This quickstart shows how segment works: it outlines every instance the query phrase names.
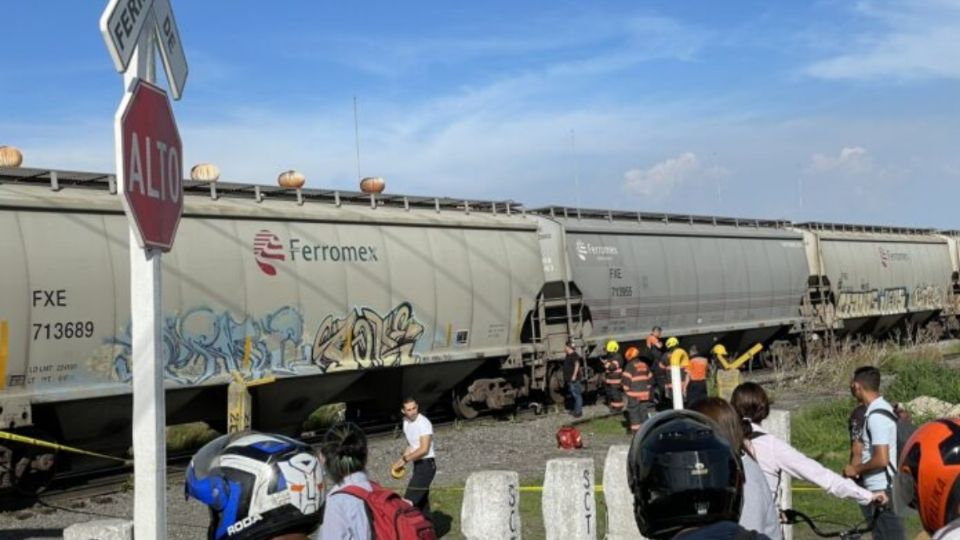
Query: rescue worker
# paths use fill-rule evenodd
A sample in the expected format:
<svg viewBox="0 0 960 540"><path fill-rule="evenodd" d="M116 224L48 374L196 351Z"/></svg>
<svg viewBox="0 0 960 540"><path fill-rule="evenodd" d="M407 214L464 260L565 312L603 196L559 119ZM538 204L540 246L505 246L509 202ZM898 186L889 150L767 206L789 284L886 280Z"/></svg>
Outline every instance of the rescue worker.
<svg viewBox="0 0 960 540"><path fill-rule="evenodd" d="M728 352L723 344L718 343L711 348L711 362L713 369L726 369L728 364L727 360L728 356Z"/></svg>
<svg viewBox="0 0 960 540"><path fill-rule="evenodd" d="M724 345L718 343L711 348L711 379L717 391L718 396L728 400L732 398L732 393L735 388L740 385L741 378L739 369L732 369L730 360L728 361L728 352Z"/></svg>
<svg viewBox="0 0 960 540"><path fill-rule="evenodd" d="M685 369L689 363L688 356L685 350L680 348L678 338L674 337L669 337L665 343L666 349L664 353L656 364L656 381L659 391L659 398L657 401L657 410L661 411L670 409L673 407L671 366L674 364L681 368L681 385L684 385L685 376Z"/></svg>
<svg viewBox="0 0 960 540"><path fill-rule="evenodd" d="M636 433L650 414L653 408L652 401L652 386L654 377L645 359L640 356L639 349L630 346L625 353L627 364L623 371L622 380L623 390L626 395L627 406L626 415L628 424L631 432Z"/></svg>
<svg viewBox="0 0 960 540"><path fill-rule="evenodd" d="M708 360L699 354L697 346L691 346L689 353L690 356L688 365L686 369L686 379L684 383L684 400L686 404L692 404L699 400L708 397L707 384L707 379L709 364Z"/></svg>
<svg viewBox="0 0 960 540"><path fill-rule="evenodd" d="M660 326L654 326L646 339L646 344L653 362L659 362L663 353L663 344L661 340L662 330Z"/></svg>
<svg viewBox="0 0 960 540"><path fill-rule="evenodd" d="M622 410L624 406L622 388L623 359L619 352L619 344L614 340L609 340L605 347L607 353L603 360L603 364L605 373L605 389L607 400L607 404L611 412L618 412Z"/></svg>

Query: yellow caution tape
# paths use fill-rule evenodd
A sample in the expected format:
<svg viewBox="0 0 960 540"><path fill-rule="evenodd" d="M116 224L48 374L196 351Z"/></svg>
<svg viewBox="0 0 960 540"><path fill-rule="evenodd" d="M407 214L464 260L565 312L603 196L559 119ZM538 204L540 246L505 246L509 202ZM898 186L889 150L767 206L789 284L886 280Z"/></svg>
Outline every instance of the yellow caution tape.
<svg viewBox="0 0 960 540"><path fill-rule="evenodd" d="M128 464L132 463L132 460L127 460L113 456L106 455L47 441L6 432L0 430L0 439L4 439L29 445L53 449L70 453L80 454L123 463Z"/></svg>

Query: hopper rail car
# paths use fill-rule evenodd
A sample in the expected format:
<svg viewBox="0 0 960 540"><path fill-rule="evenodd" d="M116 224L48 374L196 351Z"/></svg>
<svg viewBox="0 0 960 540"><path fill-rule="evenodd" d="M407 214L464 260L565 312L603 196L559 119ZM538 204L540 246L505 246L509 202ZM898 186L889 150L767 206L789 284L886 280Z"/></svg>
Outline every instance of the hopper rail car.
<svg viewBox="0 0 960 540"><path fill-rule="evenodd" d="M550 207L530 209L512 201L479 201L217 183L215 193L208 184L184 180L184 211L175 248L163 260L163 350L168 424L203 421L220 430L225 426L227 384L237 370L252 378L274 374L277 382L252 388L254 428L296 434L307 416L323 403L346 402L370 415L393 410L403 395L417 395L425 404L449 402L460 416L561 399L563 342L572 338L593 359L607 339L639 344L654 325L703 349L718 341L734 352L764 342L774 353L796 349L810 336L825 333L879 335L957 318L959 234L929 230ZM131 420L128 226L112 175L40 169L0 169L0 253L4 254L0 284L0 425L4 430L114 455L128 450ZM79 458L54 459L43 451L0 441L0 490L15 485L44 468L72 472L89 465ZM599 388L599 370L591 371L590 387ZM241 365L246 341L250 342L249 365Z"/></svg>

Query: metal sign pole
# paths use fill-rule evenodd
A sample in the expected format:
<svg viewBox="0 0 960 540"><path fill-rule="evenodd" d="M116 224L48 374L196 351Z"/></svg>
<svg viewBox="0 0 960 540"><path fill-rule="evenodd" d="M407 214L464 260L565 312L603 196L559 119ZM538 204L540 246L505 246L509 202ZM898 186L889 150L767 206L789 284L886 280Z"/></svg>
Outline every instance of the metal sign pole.
<svg viewBox="0 0 960 540"><path fill-rule="evenodd" d="M134 520L137 539L166 540L166 469L165 396L161 354L162 349L161 250L140 248L136 232L131 224L130 237L132 345L134 488ZM131 68L124 75L124 91L129 93L136 78L142 78L151 83L155 81L155 67L154 32L141 32ZM144 26L151 29L154 23L149 20Z"/></svg>
<svg viewBox="0 0 960 540"><path fill-rule="evenodd" d="M137 539L166 540L166 479L165 394L162 353L162 252L171 249L182 212L183 199L181 162L182 144L166 93L154 85L156 77L156 46L161 45L164 65L175 99L181 98L188 71L182 43L169 0L110 0L100 18L99 27L116 69L123 74L124 96L115 118L115 134L117 170L121 185L124 210L130 220L130 264L132 348L132 431L134 462L134 523ZM177 192L143 190L144 176L148 185L157 169L161 184L167 175L176 175L171 188ZM164 163L151 157L157 149L165 151L170 158ZM145 170L138 157L145 152L147 164Z"/></svg>

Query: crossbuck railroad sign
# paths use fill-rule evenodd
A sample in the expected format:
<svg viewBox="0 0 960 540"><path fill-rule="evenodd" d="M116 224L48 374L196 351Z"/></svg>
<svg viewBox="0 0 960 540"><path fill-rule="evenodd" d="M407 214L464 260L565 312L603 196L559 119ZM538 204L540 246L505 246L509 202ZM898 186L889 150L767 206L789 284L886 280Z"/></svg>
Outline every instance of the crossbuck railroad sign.
<svg viewBox="0 0 960 540"><path fill-rule="evenodd" d="M160 46L161 56L174 100L180 100L188 72L188 66L179 33L169 0L111 0L101 17L99 26L117 71L122 73L127 70L143 30L155 32Z"/></svg>

